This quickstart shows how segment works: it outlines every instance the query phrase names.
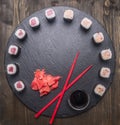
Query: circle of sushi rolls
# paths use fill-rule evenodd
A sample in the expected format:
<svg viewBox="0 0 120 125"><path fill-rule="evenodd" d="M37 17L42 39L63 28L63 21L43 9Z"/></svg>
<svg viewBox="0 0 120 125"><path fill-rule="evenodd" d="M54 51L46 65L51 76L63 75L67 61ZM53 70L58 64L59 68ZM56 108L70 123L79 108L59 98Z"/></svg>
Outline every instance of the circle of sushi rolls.
<svg viewBox="0 0 120 125"><path fill-rule="evenodd" d="M48 8L50 9L45 10L45 15L48 21L53 21L51 20L55 19L56 15L54 10L52 8Z"/></svg>
<svg viewBox="0 0 120 125"><path fill-rule="evenodd" d="M39 27L40 23L39 19L37 18L39 17L33 17L29 19L29 24L32 28L36 28Z"/></svg>
<svg viewBox="0 0 120 125"><path fill-rule="evenodd" d="M64 20L72 22L71 21L73 20L74 14L73 10L65 10L64 13L64 17L63 15Z"/></svg>
<svg viewBox="0 0 120 125"><path fill-rule="evenodd" d="M100 54L101 54L101 58L104 60L110 60L112 57L112 53L110 49L104 49L106 50L102 50Z"/></svg>
<svg viewBox="0 0 120 125"><path fill-rule="evenodd" d="M19 39L21 40L25 38L26 34L25 30L21 29L17 29L16 33L15 31L15 36Z"/></svg>
<svg viewBox="0 0 120 125"><path fill-rule="evenodd" d="M104 36L102 32L97 32L99 33L95 33L93 36L93 38L94 42L98 44L103 42L104 40Z"/></svg>
<svg viewBox="0 0 120 125"><path fill-rule="evenodd" d="M103 96L104 92L105 94L106 88L106 87L101 84L100 84L96 85L96 87L94 89L94 93L100 96Z"/></svg>
<svg viewBox="0 0 120 125"><path fill-rule="evenodd" d="M102 67L100 71L100 76L103 78L109 78L111 73L111 72L110 68L106 67Z"/></svg>
<svg viewBox="0 0 120 125"><path fill-rule="evenodd" d="M15 56L19 54L20 50L20 48L18 46L14 45L10 45L8 49L8 54L13 55L11 56Z"/></svg>
<svg viewBox="0 0 120 125"><path fill-rule="evenodd" d="M7 74L10 75L15 75L18 71L18 66L15 64L8 64L7 67Z"/></svg>
<svg viewBox="0 0 120 125"><path fill-rule="evenodd" d="M91 27L92 23L92 21L86 17L82 19L81 24L82 27L87 30Z"/></svg>
<svg viewBox="0 0 120 125"><path fill-rule="evenodd" d="M24 90L25 88L25 86L23 82L22 81L18 81L14 83L14 87L16 91L20 92Z"/></svg>

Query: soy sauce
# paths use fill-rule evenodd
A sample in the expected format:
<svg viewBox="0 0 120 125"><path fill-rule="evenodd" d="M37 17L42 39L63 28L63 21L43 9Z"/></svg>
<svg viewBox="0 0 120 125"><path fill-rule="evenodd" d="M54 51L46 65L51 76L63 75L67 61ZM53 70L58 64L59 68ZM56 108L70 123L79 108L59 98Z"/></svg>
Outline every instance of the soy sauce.
<svg viewBox="0 0 120 125"><path fill-rule="evenodd" d="M80 90L77 90L73 92L70 96L70 102L73 107L77 108L81 108L85 107L88 103L88 96L85 92Z"/></svg>

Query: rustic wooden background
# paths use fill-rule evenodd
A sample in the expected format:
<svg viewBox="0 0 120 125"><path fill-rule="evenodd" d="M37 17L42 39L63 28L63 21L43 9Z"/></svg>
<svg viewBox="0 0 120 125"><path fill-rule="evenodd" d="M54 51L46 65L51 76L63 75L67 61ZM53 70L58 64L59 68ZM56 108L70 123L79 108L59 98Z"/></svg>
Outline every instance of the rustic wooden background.
<svg viewBox="0 0 120 125"><path fill-rule="evenodd" d="M85 125L120 125L120 0L0 0L0 125L44 125L48 124L49 118L43 116L36 120L33 116L34 116L34 112L31 111L22 104L14 95L8 85L5 77L4 70L4 55L5 47L9 37L14 29L25 17L30 15L32 13L40 9L51 6L56 6L60 5L71 6L79 9L82 10L91 15L99 21L105 28L113 41L115 47L116 55L116 68L115 75L113 83L111 87L105 96L102 100L98 105L87 112L81 115L75 117L69 118L60 119L56 119L54 124L57 125L67 125L65 124L74 125L78 124Z"/></svg>

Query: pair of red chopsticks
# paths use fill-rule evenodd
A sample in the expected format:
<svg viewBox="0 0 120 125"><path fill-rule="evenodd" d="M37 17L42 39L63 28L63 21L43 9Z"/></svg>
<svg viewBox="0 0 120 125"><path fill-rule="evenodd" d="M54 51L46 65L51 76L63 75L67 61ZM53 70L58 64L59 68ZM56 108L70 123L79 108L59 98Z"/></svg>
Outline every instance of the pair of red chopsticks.
<svg viewBox="0 0 120 125"><path fill-rule="evenodd" d="M71 67L66 80L63 88L61 92L54 98L45 106L37 113L35 114L35 118L38 118L46 109L58 99L59 99L57 103L51 118L49 124L51 125L53 122L55 117L60 105L63 98L65 92L71 87L84 75L92 68L92 65L89 66L81 73L69 84L68 84L72 74L78 58L79 54L79 52L78 52L75 57L74 59Z"/></svg>

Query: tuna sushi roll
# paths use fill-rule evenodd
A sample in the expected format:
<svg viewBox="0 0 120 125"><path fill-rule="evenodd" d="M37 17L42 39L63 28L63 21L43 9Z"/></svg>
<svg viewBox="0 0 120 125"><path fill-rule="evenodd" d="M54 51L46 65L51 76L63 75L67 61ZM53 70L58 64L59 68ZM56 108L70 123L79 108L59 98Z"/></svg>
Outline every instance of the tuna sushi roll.
<svg viewBox="0 0 120 125"><path fill-rule="evenodd" d="M102 32L97 32L99 33L95 33L93 36L93 38L94 42L98 44L103 42L104 40L104 36Z"/></svg>
<svg viewBox="0 0 120 125"><path fill-rule="evenodd" d="M111 73L111 72L110 68L106 67L102 67L100 71L100 76L103 78L109 78Z"/></svg>
<svg viewBox="0 0 120 125"><path fill-rule="evenodd" d="M92 21L86 17L82 19L81 24L82 27L87 30L91 27L92 23Z"/></svg>
<svg viewBox="0 0 120 125"><path fill-rule="evenodd" d="M22 81L18 81L14 83L14 87L16 91L20 92L24 90L25 88L25 86L23 82Z"/></svg>
<svg viewBox="0 0 120 125"><path fill-rule="evenodd" d="M50 8L45 11L45 15L48 21L53 21L51 20L55 19L56 16L55 11L51 8Z"/></svg>
<svg viewBox="0 0 120 125"><path fill-rule="evenodd" d="M10 75L15 75L17 73L18 69L17 65L15 64L8 64L7 67L7 74Z"/></svg>
<svg viewBox="0 0 120 125"><path fill-rule="evenodd" d="M112 57L112 53L110 49L104 49L106 50L102 50L101 53L101 58L104 60L110 60Z"/></svg>
<svg viewBox="0 0 120 125"><path fill-rule="evenodd" d="M96 85L96 86L94 90L94 93L100 96L104 96L102 95L104 94L106 90L105 86L101 85L103 84L100 84Z"/></svg>
<svg viewBox="0 0 120 125"><path fill-rule="evenodd" d="M15 32L15 36L19 39L20 39L20 40L25 38L26 34L25 30L21 29L19 29Z"/></svg>
<svg viewBox="0 0 120 125"><path fill-rule="evenodd" d="M74 14L73 10L65 10L64 13L64 17L63 15L64 20L72 22L71 21L73 20Z"/></svg>
<svg viewBox="0 0 120 125"><path fill-rule="evenodd" d="M19 54L20 50L20 48L18 46L14 45L10 45L8 50L8 54L15 56Z"/></svg>
<svg viewBox="0 0 120 125"><path fill-rule="evenodd" d="M40 23L38 17L33 17L29 19L29 24L32 28L36 28L39 27Z"/></svg>

